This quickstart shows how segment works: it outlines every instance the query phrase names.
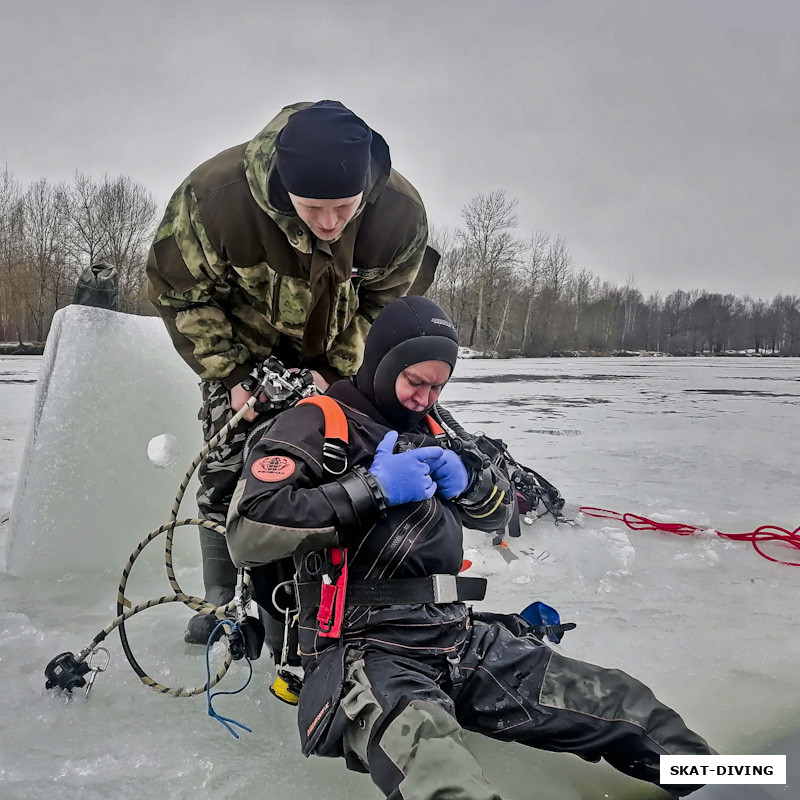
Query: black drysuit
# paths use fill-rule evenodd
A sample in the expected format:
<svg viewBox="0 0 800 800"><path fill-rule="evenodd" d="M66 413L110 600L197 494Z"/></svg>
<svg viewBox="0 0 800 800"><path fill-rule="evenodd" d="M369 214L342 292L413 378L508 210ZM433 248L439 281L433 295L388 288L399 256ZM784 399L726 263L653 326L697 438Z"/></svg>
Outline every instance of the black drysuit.
<svg viewBox="0 0 800 800"><path fill-rule="evenodd" d="M628 775L657 783L661 754L707 754L713 752L702 738L689 730L674 711L660 703L648 688L626 674L567 658L541 643L518 617L473 614L466 604L459 602L347 608L341 639L320 638L316 623L317 604L301 609L300 645L306 676L299 707L300 735L306 755L344 756L349 767L368 772L387 797L419 800L442 797L481 800L498 797L485 781L480 768L463 743L462 728L550 750L571 752L591 761L603 758ZM367 530L356 530L332 478L323 471L323 417L319 408L301 405L277 417L250 456L229 517L229 544L235 564L253 566L293 554L301 583L314 581L307 555L332 546L347 546L350 580L416 578L441 573L456 575L462 563L462 524L494 531L506 521L509 495L487 519L471 519L456 502L434 498L391 508ZM390 426L351 381L340 381L328 393L338 400L349 421L349 467L370 465L377 446ZM282 458L279 479L261 480L256 465L276 456ZM403 437L408 446L436 445L421 423ZM673 787L684 793L696 787Z"/></svg>

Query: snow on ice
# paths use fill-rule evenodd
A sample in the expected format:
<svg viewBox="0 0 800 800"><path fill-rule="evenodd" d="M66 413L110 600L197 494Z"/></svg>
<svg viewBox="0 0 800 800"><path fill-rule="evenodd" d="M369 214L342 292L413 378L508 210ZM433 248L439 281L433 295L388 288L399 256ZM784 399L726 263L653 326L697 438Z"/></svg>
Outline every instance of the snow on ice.
<svg viewBox="0 0 800 800"><path fill-rule="evenodd" d="M788 753L788 786L709 787L694 796L736 800L800 797L800 677L800 625L796 611L800 568L769 563L748 545L719 538L714 531L742 532L770 522L791 529L798 525L800 359L630 359L462 360L442 400L465 427L505 439L516 459L533 467L559 487L577 524L556 526L543 517L499 549L484 534L465 532L465 556L474 563L469 573L491 579L484 607L511 613L539 598L559 609L563 620L579 623L559 646L567 655L626 670L644 681L722 753ZM0 583L0 797L64 799L78 792L87 800L263 797L378 798L368 777L349 773L341 762L300 756L293 711L267 694L272 671L267 657L254 663L254 678L241 694L217 698L216 709L254 729L237 741L207 715L204 698L169 700L143 687L124 659L114 633L106 642L113 659L88 699L68 702L43 690L43 668L58 652L80 650L113 618L119 572L135 544L167 518L177 486L200 444L196 380L174 352L159 321L73 307L60 313L44 358L0 357L0 538L9 565ZM664 793L618 775L609 766L467 736L491 783L508 800L546 800L658 798ZM172 685L195 685L205 680L202 654L181 641L189 611L174 604L137 615L127 624L134 652L150 675ZM633 530L576 512L583 505L635 513L666 522L687 522L709 530L692 537ZM132 574L127 593L135 603L168 592L158 539ZM176 532L178 579L190 594L202 591L195 532ZM220 687L233 692L246 681L245 665L236 663ZM796 551L773 549L769 553L799 561ZM180 516L195 513L188 499Z"/></svg>

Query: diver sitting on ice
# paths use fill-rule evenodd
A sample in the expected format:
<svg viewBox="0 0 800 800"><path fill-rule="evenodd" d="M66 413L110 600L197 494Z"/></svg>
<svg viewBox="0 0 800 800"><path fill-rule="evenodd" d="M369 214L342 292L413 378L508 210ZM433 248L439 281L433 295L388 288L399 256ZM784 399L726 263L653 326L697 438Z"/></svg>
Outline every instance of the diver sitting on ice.
<svg viewBox="0 0 800 800"><path fill-rule="evenodd" d="M602 758L629 776L658 784L661 754L709 754L715 752L643 684L624 673L568 658L546 646L519 616L473 612L466 602L484 598L484 579L457 577L462 564L462 525L491 532L506 524L514 497L505 476L492 465L464 463L427 415L455 367L459 340L450 319L434 302L422 297L405 297L389 303L378 316L367 337L364 360L355 377L334 383L321 403L305 401L279 415L250 454L228 518L228 544L235 564L255 568L291 555L295 563L299 604L299 650L306 676L299 702L299 729L305 755L343 756L351 769L368 772L386 796L408 800L441 797L481 800L497 797L463 741L463 729L552 751L568 751L593 762ZM675 795L691 792L698 786L672 786Z"/></svg>

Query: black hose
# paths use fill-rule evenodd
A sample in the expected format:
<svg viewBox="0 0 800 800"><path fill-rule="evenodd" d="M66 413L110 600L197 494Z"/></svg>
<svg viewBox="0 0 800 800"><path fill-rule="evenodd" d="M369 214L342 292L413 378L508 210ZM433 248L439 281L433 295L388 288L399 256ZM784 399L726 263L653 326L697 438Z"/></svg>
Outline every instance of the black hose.
<svg viewBox="0 0 800 800"><path fill-rule="evenodd" d="M444 424L457 434L460 438L471 441L474 437L470 434L453 418L452 414L436 402L431 410L440 423Z"/></svg>
<svg viewBox="0 0 800 800"><path fill-rule="evenodd" d="M121 621L118 627L118 633L123 652L133 670L140 679L148 677L146 672L142 668L136 660L130 647L124 621ZM124 605L119 599L116 604L116 609L117 617L124 615L125 611Z"/></svg>

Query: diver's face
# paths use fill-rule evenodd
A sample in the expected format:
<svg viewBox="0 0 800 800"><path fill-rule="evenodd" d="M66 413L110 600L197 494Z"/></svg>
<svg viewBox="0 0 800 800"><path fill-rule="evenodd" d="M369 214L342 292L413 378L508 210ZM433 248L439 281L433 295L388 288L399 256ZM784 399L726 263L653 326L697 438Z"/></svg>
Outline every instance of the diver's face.
<svg viewBox="0 0 800 800"><path fill-rule="evenodd" d="M406 409L416 412L427 411L437 400L444 386L449 379L451 371L450 365L442 361L425 361L407 367L396 377L395 392L398 400Z"/></svg>
<svg viewBox="0 0 800 800"><path fill-rule="evenodd" d="M326 241L333 241L339 236L358 210L363 196L362 192L352 197L337 199L316 199L297 196L289 193L290 199L299 218L305 222L314 235L319 239Z"/></svg>

